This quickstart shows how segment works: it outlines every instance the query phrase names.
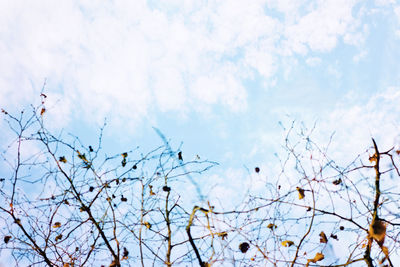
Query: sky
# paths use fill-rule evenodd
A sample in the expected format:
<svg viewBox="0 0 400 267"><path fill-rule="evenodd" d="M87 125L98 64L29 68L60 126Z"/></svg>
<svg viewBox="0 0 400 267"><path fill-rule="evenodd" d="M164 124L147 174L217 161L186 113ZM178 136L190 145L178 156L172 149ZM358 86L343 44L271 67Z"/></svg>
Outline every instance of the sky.
<svg viewBox="0 0 400 267"><path fill-rule="evenodd" d="M295 0L265 0L243 1L236 0L94 1L39 1L0 0L0 107L10 111L17 111L30 105L40 103L40 93L45 83L47 125L51 130L69 132L81 137L86 142L96 142L100 126L107 121L104 137L105 148L123 151L139 145L145 150L153 148L162 142L152 127L158 128L176 147L182 142L184 155L190 158L197 154L221 164L207 174L221 185L228 183L233 188L228 196L243 185L247 170L259 165L262 174L267 176L274 154L279 151L284 140L284 130L294 121L312 127L316 122L315 140L324 145L335 132L331 148L332 155L345 162L371 146L371 136L385 149L400 144L400 20L400 2L393 0ZM2 137L0 147L8 142Z"/></svg>

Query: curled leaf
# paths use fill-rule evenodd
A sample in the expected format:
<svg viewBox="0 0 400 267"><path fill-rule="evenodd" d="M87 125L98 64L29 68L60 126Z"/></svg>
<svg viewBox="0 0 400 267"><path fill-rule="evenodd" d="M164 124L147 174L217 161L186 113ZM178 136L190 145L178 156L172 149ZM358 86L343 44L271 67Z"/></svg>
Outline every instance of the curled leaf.
<svg viewBox="0 0 400 267"><path fill-rule="evenodd" d="M276 229L277 227L275 224L271 223L270 222L267 226L267 228L272 229Z"/></svg>
<svg viewBox="0 0 400 267"><path fill-rule="evenodd" d="M381 247L383 244L385 239L386 233L386 223L379 219L375 218L372 222L369 229L369 234Z"/></svg>
<svg viewBox="0 0 400 267"><path fill-rule="evenodd" d="M125 152L120 155L124 158L125 158L129 155L127 154L129 153Z"/></svg>
<svg viewBox="0 0 400 267"><path fill-rule="evenodd" d="M53 228L57 228L61 227L61 223L60 222L56 222L55 224L54 222Z"/></svg>
<svg viewBox="0 0 400 267"><path fill-rule="evenodd" d="M65 157L64 156L60 156L62 157L59 157L59 161L63 163L67 163L67 161Z"/></svg>
<svg viewBox="0 0 400 267"><path fill-rule="evenodd" d="M327 243L327 241L328 241L326 236L324 232L322 230L320 234L319 233L320 239L320 243Z"/></svg>
<svg viewBox="0 0 400 267"><path fill-rule="evenodd" d="M281 242L282 246L286 247L290 247L290 246L294 245L294 242L289 240L286 240Z"/></svg>
<svg viewBox="0 0 400 267"><path fill-rule="evenodd" d="M151 224L150 223L146 221L145 223L144 221L144 224L148 230L149 229L151 228Z"/></svg>
<svg viewBox="0 0 400 267"><path fill-rule="evenodd" d="M338 185L342 183L342 181L340 177L339 179L335 180L332 182L334 185Z"/></svg>
<svg viewBox="0 0 400 267"><path fill-rule="evenodd" d="M153 192L152 188L154 187L151 185L149 185L150 192L150 196L157 195Z"/></svg>
<svg viewBox="0 0 400 267"><path fill-rule="evenodd" d="M305 190L299 187L296 187L296 189L298 192L299 198L300 200L304 198L305 196Z"/></svg>
<svg viewBox="0 0 400 267"><path fill-rule="evenodd" d="M11 237L12 236L5 236L4 239L4 243L6 244L10 241Z"/></svg>
<svg viewBox="0 0 400 267"><path fill-rule="evenodd" d="M127 260L128 259L129 251L124 247L122 260Z"/></svg>
<svg viewBox="0 0 400 267"><path fill-rule="evenodd" d="M62 234L60 234L56 236L55 240L56 242L62 239L63 235L62 237Z"/></svg>
<svg viewBox="0 0 400 267"><path fill-rule="evenodd" d="M324 259L324 254L323 254L319 252L318 252L313 259L308 259L307 261L307 265L305 266L308 266L310 262L313 263L315 263Z"/></svg>
<svg viewBox="0 0 400 267"><path fill-rule="evenodd" d="M228 233L226 232L219 232L221 233L217 233L218 237L221 237L223 241L228 235Z"/></svg>

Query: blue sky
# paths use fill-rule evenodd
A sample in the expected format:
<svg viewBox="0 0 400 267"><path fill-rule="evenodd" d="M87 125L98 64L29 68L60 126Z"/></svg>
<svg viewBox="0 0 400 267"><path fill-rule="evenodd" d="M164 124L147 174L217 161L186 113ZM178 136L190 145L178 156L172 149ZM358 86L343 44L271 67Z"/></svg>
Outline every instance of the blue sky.
<svg viewBox="0 0 400 267"><path fill-rule="evenodd" d="M10 111L40 101L38 95L46 79L47 113L48 126L56 131L62 129L82 137L88 142L93 142L99 127L106 117L108 124L104 140L110 147L123 150L138 145L148 148L161 141L151 127L157 127L176 144L183 142L185 151L190 155L199 154L222 164L217 172L261 165L271 160L283 140L283 129L280 122L287 126L293 119L310 126L317 121L316 139L323 144L334 130L337 145L332 148L337 155L356 155L370 145L370 137L374 136L383 145L391 145L397 142L399 127L399 79L400 5L395 1L386 0L368 1L260 1L160 1L37 1L30 3L23 1L0 1L0 105Z"/></svg>
<svg viewBox="0 0 400 267"><path fill-rule="evenodd" d="M331 133L335 131L335 138L331 149L333 156L348 161L371 145L370 136L385 148L399 144L400 123L400 3L394 0L359 1L355 0L295 1L284 0L226 1L142 1L2 1L0 3L0 106L7 110L17 110L31 103L38 103L41 88L46 79L47 109L47 123L52 130L75 133L88 143L96 142L98 130L106 117L108 124L105 133L106 149L122 151L141 145L145 151L162 142L151 127L158 127L176 146L183 142L183 151L188 157L201 156L219 162L220 166L209 172L221 185L227 182L234 188L242 188L248 169L261 166L262 174L267 176L275 152L279 152L284 136L283 125L288 126L293 119L311 126L317 121L315 139L322 144L327 142ZM0 145L7 144L4 136Z"/></svg>

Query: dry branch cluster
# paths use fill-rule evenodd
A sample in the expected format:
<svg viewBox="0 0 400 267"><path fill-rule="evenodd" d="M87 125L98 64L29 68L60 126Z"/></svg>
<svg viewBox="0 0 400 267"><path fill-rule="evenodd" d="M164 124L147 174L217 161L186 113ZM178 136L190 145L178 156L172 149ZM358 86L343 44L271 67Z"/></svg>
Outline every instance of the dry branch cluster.
<svg viewBox="0 0 400 267"><path fill-rule="evenodd" d="M2 255L22 266L211 266L365 266L392 265L399 258L400 191L397 185L399 152L392 149L381 152L374 139L371 148L343 167L328 156L328 147L320 148L311 140L312 130L289 128L283 147L286 154L280 158L280 173L270 176L263 188L248 194L245 200L232 210L225 210L215 205L216 201L201 195L198 199L187 197L196 193L196 189L187 177L201 185L201 175L217 163L206 160L186 160L181 148L172 149L167 142L144 155L136 148L111 155L102 154L102 129L96 145L83 144L80 139L71 135L53 135L45 126L44 118L47 112L43 101L41 106L14 116L3 110L3 116L14 139L2 151L0 191L0 231L3 241L0 247ZM260 168L256 166L255 175L262 175Z"/></svg>

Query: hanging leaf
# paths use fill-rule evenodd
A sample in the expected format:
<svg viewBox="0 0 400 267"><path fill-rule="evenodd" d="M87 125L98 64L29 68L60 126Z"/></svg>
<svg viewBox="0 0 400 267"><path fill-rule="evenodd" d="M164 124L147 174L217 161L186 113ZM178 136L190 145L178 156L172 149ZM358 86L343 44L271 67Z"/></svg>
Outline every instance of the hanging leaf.
<svg viewBox="0 0 400 267"><path fill-rule="evenodd" d="M55 240L56 242L62 239L63 235L61 234L60 234L56 236Z"/></svg>
<svg viewBox="0 0 400 267"><path fill-rule="evenodd" d="M127 154L129 153L125 152L120 155L124 158L125 158L129 155Z"/></svg>
<svg viewBox="0 0 400 267"><path fill-rule="evenodd" d="M228 233L227 232L221 232L217 233L217 236L222 238L223 241L226 237L227 239Z"/></svg>
<svg viewBox="0 0 400 267"><path fill-rule="evenodd" d="M270 230L275 229L278 227L274 224L272 222L271 224L270 222L267 226L267 228L272 229Z"/></svg>
<svg viewBox="0 0 400 267"><path fill-rule="evenodd" d="M313 259L308 259L307 261L307 265L305 266L309 266L310 261L311 263L315 263L324 259L324 254L323 254L319 252L318 252Z"/></svg>
<svg viewBox="0 0 400 267"><path fill-rule="evenodd" d="M123 251L123 255L122 260L127 260L128 259L129 251L124 247Z"/></svg>
<svg viewBox="0 0 400 267"><path fill-rule="evenodd" d="M152 188L154 187L151 185L149 185L150 192L150 196L157 195L153 192Z"/></svg>
<svg viewBox="0 0 400 267"><path fill-rule="evenodd" d="M60 156L62 157L59 157L59 161L63 163L67 163L67 161L65 157L64 156Z"/></svg>
<svg viewBox="0 0 400 267"><path fill-rule="evenodd" d="M242 253L246 253L250 247L249 243L245 242L244 242L239 245L239 249Z"/></svg>
<svg viewBox="0 0 400 267"><path fill-rule="evenodd" d="M377 218L374 218L370 226L369 230L369 234L381 247L383 244L385 239L386 233L386 223L381 220Z"/></svg>
<svg viewBox="0 0 400 267"><path fill-rule="evenodd" d="M85 154L82 154L77 150L78 157L85 162L89 162L88 161L86 158Z"/></svg>
<svg viewBox="0 0 400 267"><path fill-rule="evenodd" d="M4 239L4 243L7 244L10 240L12 237L10 236L5 236Z"/></svg>
<svg viewBox="0 0 400 267"><path fill-rule="evenodd" d="M290 246L294 245L294 242L289 240L286 240L281 242L282 246L286 247L290 247Z"/></svg>
<svg viewBox="0 0 400 267"><path fill-rule="evenodd" d="M327 241L328 241L326 236L324 232L322 230L320 234L319 233L320 239L320 243L327 243Z"/></svg>
<svg viewBox="0 0 400 267"><path fill-rule="evenodd" d="M57 228L61 227L61 223L60 222L56 222L55 224L54 222L53 228Z"/></svg>
<svg viewBox="0 0 400 267"><path fill-rule="evenodd" d="M342 183L342 181L340 177L339 179L335 180L332 182L334 185L338 185Z"/></svg>
<svg viewBox="0 0 400 267"><path fill-rule="evenodd" d="M304 198L305 196L305 190L299 187L296 187L297 192L298 190L298 195L300 200Z"/></svg>
<svg viewBox="0 0 400 267"><path fill-rule="evenodd" d="M369 160L372 164L373 163L377 161L377 155L375 154L371 156L370 155Z"/></svg>
<svg viewBox="0 0 400 267"><path fill-rule="evenodd" d="M43 107L41 110L40 114L41 116L45 113L46 109Z"/></svg>
<svg viewBox="0 0 400 267"><path fill-rule="evenodd" d="M144 221L144 224L148 230L149 229L151 228L151 224L150 223L146 221L145 223Z"/></svg>

